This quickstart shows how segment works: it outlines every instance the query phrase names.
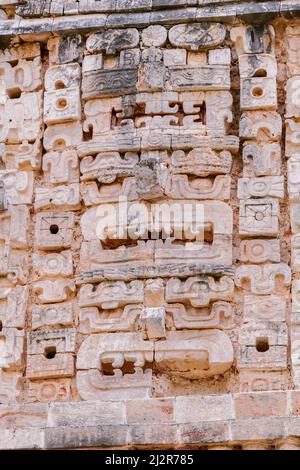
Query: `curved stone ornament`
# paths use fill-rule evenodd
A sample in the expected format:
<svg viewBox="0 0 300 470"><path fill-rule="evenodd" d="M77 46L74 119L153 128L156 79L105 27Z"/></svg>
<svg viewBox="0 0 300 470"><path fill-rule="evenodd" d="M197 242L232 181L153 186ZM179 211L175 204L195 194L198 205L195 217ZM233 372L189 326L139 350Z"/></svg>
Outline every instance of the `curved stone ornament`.
<svg viewBox="0 0 300 470"><path fill-rule="evenodd" d="M226 34L226 29L225 25L218 23L197 23L195 24L183 24L172 27L169 33L169 40L173 46L184 48L195 51L214 47L220 45L224 41Z"/></svg>

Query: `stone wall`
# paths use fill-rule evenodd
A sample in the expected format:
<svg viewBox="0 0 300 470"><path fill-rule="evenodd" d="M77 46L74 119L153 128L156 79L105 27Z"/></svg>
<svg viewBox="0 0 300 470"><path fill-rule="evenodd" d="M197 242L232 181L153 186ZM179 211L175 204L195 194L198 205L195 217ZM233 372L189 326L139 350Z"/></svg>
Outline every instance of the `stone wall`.
<svg viewBox="0 0 300 470"><path fill-rule="evenodd" d="M300 175L300 43L299 2L175 1L31 1L0 0L0 195L0 428L4 430L0 448L68 448L149 446L255 448L299 447L300 330Z"/></svg>

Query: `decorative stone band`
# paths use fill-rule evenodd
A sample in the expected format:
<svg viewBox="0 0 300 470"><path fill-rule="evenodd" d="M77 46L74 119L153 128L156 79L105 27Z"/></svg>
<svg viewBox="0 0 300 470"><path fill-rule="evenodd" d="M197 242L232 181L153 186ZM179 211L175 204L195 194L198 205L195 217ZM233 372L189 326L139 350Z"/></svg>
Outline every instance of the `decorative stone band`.
<svg viewBox="0 0 300 470"><path fill-rule="evenodd" d="M114 13L104 13L71 15L34 19L36 20L19 18L12 20L0 20L0 39L4 41L17 35L26 35L51 33L64 34L76 31L81 32L101 31L110 28L119 28L121 24L125 27L145 27L151 24L167 24L186 23L198 21L219 21L232 23L236 20L244 20L250 23L254 21L265 22L281 17L289 19L300 16L300 5L298 0L267 1L261 2L238 1L225 5L218 2L180 1L176 0L176 2L152 1L147 11L130 13L122 11ZM187 8L173 8L177 6L187 6L194 5ZM0 2L0 8L9 2ZM155 8L162 8L173 7L169 9L159 9L154 12ZM211 6L211 2L216 4Z"/></svg>
<svg viewBox="0 0 300 470"><path fill-rule="evenodd" d="M211 449L222 448L232 449L240 446L243 450L254 444L256 448L300 449L300 418L299 413L300 391L273 391L187 397L120 400L116 401L58 402L50 404L44 403L32 404L0 405L0 449L15 449L34 448L38 449L73 448L128 448L149 445L180 449L186 445Z"/></svg>

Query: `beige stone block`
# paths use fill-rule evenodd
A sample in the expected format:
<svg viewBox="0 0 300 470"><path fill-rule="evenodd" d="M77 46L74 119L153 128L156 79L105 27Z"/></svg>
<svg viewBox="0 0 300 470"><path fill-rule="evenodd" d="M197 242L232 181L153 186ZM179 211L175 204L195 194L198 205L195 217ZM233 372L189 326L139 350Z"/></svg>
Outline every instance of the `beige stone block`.
<svg viewBox="0 0 300 470"><path fill-rule="evenodd" d="M29 290L28 286L22 286L18 285L14 288L0 288L0 319L2 326L9 328L16 328L23 329L25 326L25 319L28 303Z"/></svg>
<svg viewBox="0 0 300 470"><path fill-rule="evenodd" d="M287 303L285 299L275 295L256 296L254 295L245 295L244 298L244 308L243 306L244 320L245 322L260 321L286 321L287 315Z"/></svg>
<svg viewBox="0 0 300 470"><path fill-rule="evenodd" d="M273 262L280 263L280 241L278 240L254 239L256 240L243 240L240 245L240 254L239 259L243 262L259 264L267 262Z"/></svg>
<svg viewBox="0 0 300 470"><path fill-rule="evenodd" d="M162 26L158 25L152 25L142 31L142 38L143 44L147 47L163 47L167 41L168 33L166 28Z"/></svg>
<svg viewBox="0 0 300 470"><path fill-rule="evenodd" d="M167 67L173 67L187 65L187 51L184 49L166 49L163 51L164 65Z"/></svg>
<svg viewBox="0 0 300 470"><path fill-rule="evenodd" d="M187 306L182 304L168 304L165 308L168 320L168 327L170 324L169 318L172 319L172 328L174 324L175 329L188 329L197 330L209 328L230 329L234 326L233 317L233 309L231 304L223 301L215 302L209 307L196 308Z"/></svg>
<svg viewBox="0 0 300 470"><path fill-rule="evenodd" d="M56 279L54 280L42 280L34 283L33 287L33 291L37 297L39 303L45 304L59 302L63 302L69 299L76 290L74 282L70 280L64 279Z"/></svg>
<svg viewBox="0 0 300 470"><path fill-rule="evenodd" d="M287 81L286 90L287 95L286 100L286 117L289 118L299 118L300 116L300 92L299 94L300 78L296 76L291 78Z"/></svg>
<svg viewBox="0 0 300 470"><path fill-rule="evenodd" d="M4 81L6 92L9 98L18 98L22 92L32 92L40 89L42 85L41 70L41 59L37 57L31 61L22 59L18 60L17 65L12 65L8 62L1 62L0 67L1 80Z"/></svg>
<svg viewBox="0 0 300 470"><path fill-rule="evenodd" d="M239 232L241 236L262 236L277 237L279 226L279 210L280 210L278 201L274 199L254 199L249 198L248 200L243 200L240 202L239 223Z"/></svg>
<svg viewBox="0 0 300 470"><path fill-rule="evenodd" d="M187 54L187 65L194 67L200 66L203 65L207 65L208 61L207 60L207 53L205 52L195 52L189 51ZM217 65L215 64L208 64L211 65Z"/></svg>
<svg viewBox="0 0 300 470"><path fill-rule="evenodd" d="M231 61L231 50L228 48L224 48L222 49L215 49L208 51L208 61L209 65L230 65Z"/></svg>
<svg viewBox="0 0 300 470"><path fill-rule="evenodd" d="M261 417L266 416L266 417L275 416L285 416L287 408L287 396L285 392L280 392L268 392L252 393L242 393L234 395L234 401L236 417L238 419Z"/></svg>
<svg viewBox="0 0 300 470"><path fill-rule="evenodd" d="M280 199L284 198L284 176L264 176L266 177L254 178L240 178L238 182L238 197L241 199L247 199L253 197L274 197Z"/></svg>
<svg viewBox="0 0 300 470"><path fill-rule="evenodd" d="M79 160L76 151L72 150L66 150L61 152L49 152L44 155L43 158L42 168L46 179L48 183L55 184L68 183L79 182Z"/></svg>
<svg viewBox="0 0 300 470"><path fill-rule="evenodd" d="M57 151L65 151L67 147L73 148L82 142L82 138L83 134L82 130L82 126L80 122L67 122L63 124L57 124L49 126L45 129L43 142L44 148L48 151L52 150Z"/></svg>
<svg viewBox="0 0 300 470"><path fill-rule="evenodd" d="M248 370L243 370L239 371L240 392L259 392L263 391L284 390L286 389L287 379L283 371L270 371Z"/></svg>
<svg viewBox="0 0 300 470"><path fill-rule="evenodd" d="M79 309L79 331L84 334L107 332L126 332L135 331L137 328L137 323L142 311L142 306L134 305L134 304L114 309L104 310L98 307L84 307Z"/></svg>
<svg viewBox="0 0 300 470"><path fill-rule="evenodd" d="M211 48L219 45L225 40L226 29L224 25L220 23L205 24L199 23L197 24L180 24L173 27L169 30L169 40L172 45L176 47L183 48L194 51L201 49Z"/></svg>
<svg viewBox="0 0 300 470"><path fill-rule="evenodd" d="M73 258L72 251L67 250L59 253L41 254L33 253L33 267L35 271L39 277L52 277L61 276L59 277L72 276L73 274Z"/></svg>
<svg viewBox="0 0 300 470"><path fill-rule="evenodd" d="M235 285L254 294L262 295L278 293L279 289L281 290L290 285L291 281L291 271L288 265L281 263L276 264L252 265L242 265L237 268L235 278Z"/></svg>
<svg viewBox="0 0 300 470"><path fill-rule="evenodd" d="M293 157L296 153L296 155L300 153L300 123L298 122L294 119L286 119L286 147L285 152L287 157Z"/></svg>
<svg viewBox="0 0 300 470"><path fill-rule="evenodd" d="M50 304L42 306L33 305L32 310L32 328L33 330L37 329L41 327L62 327L73 326L75 315L75 305L71 302L66 302L68 303Z"/></svg>
<svg viewBox="0 0 300 470"><path fill-rule="evenodd" d="M52 330L47 330L32 332L28 333L28 340L27 351L29 355L44 354L47 359L51 352L53 354L62 353L75 352L76 330L74 329L62 329Z"/></svg>
<svg viewBox="0 0 300 470"><path fill-rule="evenodd" d="M143 303L144 295L144 288L143 281L133 281L126 283L121 281L117 282L105 282L101 283L96 287L91 284L87 284L81 287L79 293L79 307L101 307L101 309L105 309L112 310L130 304L134 304Z"/></svg>
<svg viewBox="0 0 300 470"><path fill-rule="evenodd" d="M55 188L36 188L35 193L35 202L34 204L35 210L53 210L57 209L64 210L76 210L80 209L80 198L79 183L72 183L72 184L56 186Z"/></svg>
<svg viewBox="0 0 300 470"><path fill-rule="evenodd" d="M196 308L208 306L212 301L221 300L231 300L234 292L234 283L232 279L226 276L224 276L217 280L209 276L204 276L200 278L196 277L191 277L186 280L175 279L175 278L168 280L166 286L166 301L170 303L175 302L181 302Z"/></svg>
<svg viewBox="0 0 300 470"><path fill-rule="evenodd" d="M141 313L140 322L140 326L142 331L144 335L144 339L155 340L162 339L166 339L166 312L165 308L161 307L148 307L142 309Z"/></svg>
<svg viewBox="0 0 300 470"><path fill-rule="evenodd" d="M281 173L281 147L279 143L267 143L263 145L259 145L253 142L245 142L243 146L243 176L253 178L253 177L268 176L279 176Z"/></svg>
<svg viewBox="0 0 300 470"><path fill-rule="evenodd" d="M263 143L273 141L275 142L280 140L282 133L282 120L279 114L273 111L266 111L256 110L254 111L247 111L242 114L240 121L240 138L244 140L247 139L251 140L255 140L259 143Z"/></svg>
<svg viewBox="0 0 300 470"><path fill-rule="evenodd" d="M231 39L235 44L238 56L240 56L243 54L255 54L274 53L275 39L275 32L273 26L269 25L264 25L260 28L256 28L255 26L251 25L244 25L238 26L232 28L230 32Z"/></svg>
<svg viewBox="0 0 300 470"><path fill-rule="evenodd" d="M204 421L221 421L235 418L234 402L232 394L226 395L211 395L191 397L176 397L175 402L174 412L176 423L180 424L187 423L194 423Z"/></svg>
<svg viewBox="0 0 300 470"><path fill-rule="evenodd" d="M3 169L0 173L0 179L4 185L5 196L7 203L12 205L25 204L32 204L33 188L33 171L4 170Z"/></svg>
<svg viewBox="0 0 300 470"><path fill-rule="evenodd" d="M70 248L73 238L74 214L69 212L44 212L46 213L37 214L36 218L35 235L35 247L42 250L60 250Z"/></svg>
<svg viewBox="0 0 300 470"><path fill-rule="evenodd" d="M300 199L299 182L300 184L300 154L294 154L289 158L287 163L288 179L288 191L290 200L295 201L299 201Z"/></svg>
<svg viewBox="0 0 300 470"><path fill-rule="evenodd" d="M231 342L228 336L222 331L211 329L213 330L196 331L168 332L166 340L155 342L155 362L159 370L163 370L167 371L176 377L184 377L190 379L197 379L210 377L221 374L230 369L233 359L233 350Z"/></svg>
<svg viewBox="0 0 300 470"><path fill-rule="evenodd" d="M29 355L28 354L27 359L26 378L33 380L46 379L66 377L72 377L75 373L74 362L74 358L72 353L58 353L52 358L48 358L43 355L45 354Z"/></svg>
<svg viewBox="0 0 300 470"><path fill-rule="evenodd" d="M242 111L253 110L265 109L276 110L277 106L277 87L276 78L255 77L253 78L241 78L241 90L240 103Z"/></svg>
<svg viewBox="0 0 300 470"><path fill-rule="evenodd" d="M18 370L23 367L24 343L24 331L15 328L11 328L3 327L0 332L0 368L6 370Z"/></svg>
<svg viewBox="0 0 300 470"><path fill-rule="evenodd" d="M74 398L73 395L74 388L72 384L72 380L67 378L65 379L56 379L52 380L32 381L28 382L28 389L26 393L26 399L30 402L55 402L60 401L71 400Z"/></svg>
<svg viewBox="0 0 300 470"><path fill-rule="evenodd" d="M277 65L276 56L269 54L246 54L239 57L239 69L241 78L252 78L256 77L271 78L276 78L277 74Z"/></svg>
<svg viewBox="0 0 300 470"><path fill-rule="evenodd" d="M80 120L81 116L81 111L80 92L79 88L73 87L75 88L69 88L53 91L45 92L44 97L44 121L47 125L54 124L58 124L63 122L74 121Z"/></svg>
<svg viewBox="0 0 300 470"><path fill-rule="evenodd" d="M34 170L40 169L41 165L41 158L42 150L41 143L38 138L34 143L10 144L6 144L6 154L3 159L6 165L7 169Z"/></svg>
<svg viewBox="0 0 300 470"><path fill-rule="evenodd" d="M80 84L81 74L81 68L79 64L76 63L72 64L66 64L58 66L51 67L47 69L45 76L45 91L55 91L60 89L71 88L79 88Z"/></svg>
<svg viewBox="0 0 300 470"><path fill-rule="evenodd" d="M21 372L17 372L5 371L1 369L0 372L0 399L1 403L5 403L16 402L19 398L21 394L21 381L23 376Z"/></svg>

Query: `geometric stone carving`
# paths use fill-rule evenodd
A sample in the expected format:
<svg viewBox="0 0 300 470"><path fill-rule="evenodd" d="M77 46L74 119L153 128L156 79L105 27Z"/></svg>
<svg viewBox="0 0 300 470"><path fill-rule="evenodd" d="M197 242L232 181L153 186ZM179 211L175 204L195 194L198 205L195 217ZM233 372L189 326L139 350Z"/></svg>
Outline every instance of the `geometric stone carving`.
<svg viewBox="0 0 300 470"><path fill-rule="evenodd" d="M25 317L27 308L29 289L27 286L17 286L14 288L0 288L0 322L3 327L12 328L18 328L20 329L25 327Z"/></svg>
<svg viewBox="0 0 300 470"><path fill-rule="evenodd" d="M32 329L34 330L41 327L49 327L72 326L74 321L74 306L72 302L66 302L68 303L50 304L43 306L38 305L34 305L32 311Z"/></svg>
<svg viewBox="0 0 300 470"><path fill-rule="evenodd" d="M227 302L220 301L212 303L211 308L198 308L188 307L182 304L169 304L165 306L165 310L168 316L171 316L175 329L197 329L197 330L209 328L228 329L233 328L233 314L232 305Z"/></svg>
<svg viewBox="0 0 300 470"><path fill-rule="evenodd" d="M296 76L291 78L287 81L286 89L287 93L286 104L286 118L299 118L300 116L300 96L299 91L300 81L300 77Z"/></svg>
<svg viewBox="0 0 300 470"><path fill-rule="evenodd" d="M44 133L44 137L43 142L44 148L48 151L55 151L64 152L67 147L72 147L77 145L82 142L82 126L80 122L74 121L76 122L67 122L63 124L57 124L48 126Z"/></svg>
<svg viewBox="0 0 300 470"><path fill-rule="evenodd" d="M79 168L78 157L76 151L71 150L67 150L62 152L49 152L43 156L43 162L42 167L46 180L50 183L55 184L66 183L79 182Z"/></svg>
<svg viewBox="0 0 300 470"><path fill-rule="evenodd" d="M0 370L0 402L3 403L16 402L20 395L21 389L20 384L22 377L22 373L16 372L7 372L1 369Z"/></svg>
<svg viewBox="0 0 300 470"><path fill-rule="evenodd" d="M48 280L36 282L33 286L33 290L37 297L39 302L45 304L58 302L62 302L69 299L69 297L75 290L75 285L72 281L64 279L56 279L52 281Z"/></svg>
<svg viewBox="0 0 300 470"><path fill-rule="evenodd" d="M241 326L239 332L239 344L240 344L237 362L238 369L253 369L276 370L287 369L287 358L288 336L287 326L281 322L265 322L251 323Z"/></svg>
<svg viewBox="0 0 300 470"><path fill-rule="evenodd" d="M277 263L280 262L280 241L278 240L254 239L256 240L242 240L240 247L240 259L242 262L246 262L258 264L268 262L273 262Z"/></svg>
<svg viewBox="0 0 300 470"><path fill-rule="evenodd" d="M30 355L27 356L27 361L26 376L28 379L35 380L53 378L69 377L74 375L74 358L72 353L58 353L52 358L48 358L43 355L44 354Z"/></svg>
<svg viewBox="0 0 300 470"><path fill-rule="evenodd" d="M14 66L7 62L2 62L0 66L0 74L1 78L4 82L7 94L10 98L14 98L22 92L31 92L36 90L42 86L41 73L41 59L37 56L33 61L21 60Z"/></svg>
<svg viewBox="0 0 300 470"><path fill-rule="evenodd" d="M231 40L235 43L235 47L237 51L238 56L241 56L243 54L273 54L274 52L275 32L273 26L264 24L255 24L251 25L244 25L231 28L230 34Z"/></svg>
<svg viewBox="0 0 300 470"><path fill-rule="evenodd" d="M28 385L28 389L27 398L29 402L44 402L68 400L72 400L74 397L72 391L72 384L71 379L56 379L54 380L36 381L31 381Z"/></svg>
<svg viewBox="0 0 300 470"><path fill-rule="evenodd" d="M169 39L171 44L175 47L179 47L194 51L201 49L212 48L219 45L224 41L226 33L226 26L220 23L196 23L192 24L180 24L171 28L169 32Z"/></svg>
<svg viewBox="0 0 300 470"><path fill-rule="evenodd" d="M23 142L22 144L6 144L6 154L4 158L4 161L6 165L6 168L12 169L31 170L36 170L40 169L41 163L41 155L42 151L41 147L41 143L38 138L34 143Z"/></svg>
<svg viewBox="0 0 300 470"><path fill-rule="evenodd" d="M290 202L290 214L291 230L293 234L298 234L300 230L300 203L298 202L292 202L294 201Z"/></svg>
<svg viewBox="0 0 300 470"><path fill-rule="evenodd" d="M111 310L124 306L128 304L143 303L144 293L143 281L134 281L127 283L121 281L119 282L107 282L101 283L95 288L92 284L87 284L81 287L79 294L79 307L98 307L102 309Z"/></svg>
<svg viewBox="0 0 300 470"><path fill-rule="evenodd" d="M45 75L45 80L44 85L46 91L53 91L68 88L79 87L80 85L81 68L79 64L73 63L75 64L67 64L48 68Z"/></svg>
<svg viewBox="0 0 300 470"><path fill-rule="evenodd" d="M54 348L57 353L75 352L75 341L76 329L60 329L56 330L46 330L28 333L28 354L43 354L43 353L47 354L46 350L50 348Z"/></svg>
<svg viewBox="0 0 300 470"><path fill-rule="evenodd" d="M290 157L300 153L300 122L298 122L298 120L291 119L287 119L286 122L286 147L285 152L287 157Z"/></svg>
<svg viewBox="0 0 300 470"><path fill-rule="evenodd" d="M58 186L50 188L37 188L35 195L35 205L34 203L35 210L48 209L53 209L76 210L80 208L80 200L79 183L74 183L72 184Z"/></svg>
<svg viewBox="0 0 300 470"><path fill-rule="evenodd" d="M230 189L231 177L220 175L216 176L213 182L209 179L204 179L200 178L189 181L189 177L186 175L175 175L168 181L168 185L164 193L169 197L176 199L217 199L226 200L230 199Z"/></svg>
<svg viewBox="0 0 300 470"><path fill-rule="evenodd" d="M4 241L6 245L12 248L19 248L17 249L27 248L28 242L28 236L29 220L30 220L28 207L25 205L17 205L15 206L9 206L7 211L0 212L0 241Z"/></svg>
<svg viewBox="0 0 300 470"><path fill-rule="evenodd" d="M152 340L165 339L166 337L166 329L165 325L166 321L166 310L162 307L157 307L151 308L147 307L142 309L140 321L140 327L144 334L144 339Z"/></svg>
<svg viewBox="0 0 300 470"><path fill-rule="evenodd" d="M79 120L81 117L81 109L80 92L78 88L70 88L66 89L45 92L44 99L44 121L47 125L52 124L58 124L62 122L73 121Z"/></svg>
<svg viewBox="0 0 300 470"><path fill-rule="evenodd" d="M300 182L300 152L299 154L295 154L291 156L288 160L287 164L288 174L288 187L289 199L293 201L300 201L300 186L299 188Z"/></svg>
<svg viewBox="0 0 300 470"><path fill-rule="evenodd" d="M283 199L284 195L284 176L265 176L267 177L253 178L243 178L239 179L238 184L238 198L243 199L254 197L275 197Z"/></svg>
<svg viewBox="0 0 300 470"><path fill-rule="evenodd" d="M142 307L137 305L126 305L125 307L121 307L114 309L103 310L99 307L84 307L79 309L79 329L80 333L85 334L108 332L133 331L136 330L137 319L142 315Z"/></svg>
<svg viewBox="0 0 300 470"><path fill-rule="evenodd" d="M192 379L206 378L221 374L227 371L231 366L233 359L233 350L231 342L227 335L220 330L209 330L190 332L186 331L182 332L168 332L166 340L162 340L155 343L155 362L158 368L165 370L175 376L180 376Z"/></svg>
<svg viewBox="0 0 300 470"><path fill-rule="evenodd" d="M260 266L254 265L242 265L237 268L235 278L235 284L239 287L251 292L252 293L260 295L278 293L278 283L275 282L277 278L281 278L281 284L280 282L281 290L285 286L289 286L291 281L291 274L290 269L285 263L280 263L278 264L265 264ZM245 284L246 281L248 285Z"/></svg>
<svg viewBox="0 0 300 470"><path fill-rule="evenodd" d="M9 100L4 104L0 104L0 142L17 143L21 143L24 141L32 142L39 138L41 126L41 92L37 92L33 93L23 93L20 98Z"/></svg>
<svg viewBox="0 0 300 470"><path fill-rule="evenodd" d="M255 140L258 142L265 142L267 139L273 141L277 141L280 139L282 132L282 120L279 114L273 111L247 111L242 114L240 121L240 138L244 140L247 139L251 140Z"/></svg>
<svg viewBox="0 0 300 470"><path fill-rule="evenodd" d="M250 370L244 369L239 372L240 382L240 392L257 392L266 391L285 390L287 385L287 379L283 371L268 371Z"/></svg>
<svg viewBox="0 0 300 470"><path fill-rule="evenodd" d="M253 142L245 142L243 149L243 176L246 177L271 176L279 176L281 173L281 147L279 143L268 143L261 146Z"/></svg>
<svg viewBox="0 0 300 470"><path fill-rule="evenodd" d="M269 78L276 78L277 74L277 65L276 56L269 54L246 54L239 57L239 69L241 78L252 78L256 77Z"/></svg>
<svg viewBox="0 0 300 470"><path fill-rule="evenodd" d="M230 172L232 164L232 157L229 151L223 151L218 154L218 153L212 151L208 148L194 149L187 154L183 151L177 151L172 154L172 163L174 174L187 174L199 176L207 176L217 174L226 174Z"/></svg>
<svg viewBox="0 0 300 470"><path fill-rule="evenodd" d="M277 236L279 223L279 205L277 200L273 199L250 199L246 200L241 200L240 206L239 227L239 232L241 236Z"/></svg>
<svg viewBox="0 0 300 470"><path fill-rule="evenodd" d="M234 290L234 283L232 279L226 276L224 276L217 280L209 276L199 276L197 277L191 277L183 281L174 278L167 281L166 288L166 301L169 303L179 302L198 308L208 306L212 301L221 300L231 300Z"/></svg>
<svg viewBox="0 0 300 470"><path fill-rule="evenodd" d="M94 334L87 337L80 346L77 356L77 384L78 392L82 399L86 400L105 399L118 399L134 397L149 397L151 390L152 372L146 364L152 364L154 348L153 342L149 341L143 341L141 333L109 333L107 334Z"/></svg>
<svg viewBox="0 0 300 470"><path fill-rule="evenodd" d="M139 33L137 29L132 29L128 28L123 30L121 29L109 29L103 32L99 33L95 33L89 36L87 40L86 45L87 50L91 53L100 52L105 52L109 55L113 55L120 51L124 49L129 49L137 47L139 42Z"/></svg>
<svg viewBox="0 0 300 470"><path fill-rule="evenodd" d="M33 268L40 278L46 276L53 277L59 276L63 277L68 276L73 276L73 264L72 251L69 250L58 253L40 254L33 253Z"/></svg>
<svg viewBox="0 0 300 470"><path fill-rule="evenodd" d="M24 204L32 204L33 184L33 172L25 171L9 170L0 171L0 181L3 182L5 193L6 202L13 205Z"/></svg>
<svg viewBox="0 0 300 470"><path fill-rule="evenodd" d="M70 248L73 237L74 214L69 212L45 212L36 215L35 242L36 248L44 250L56 250Z"/></svg>
<svg viewBox="0 0 300 470"><path fill-rule="evenodd" d="M8 328L4 327L0 332L0 368L6 370L18 370L23 367L24 339L24 332L15 328Z"/></svg>

